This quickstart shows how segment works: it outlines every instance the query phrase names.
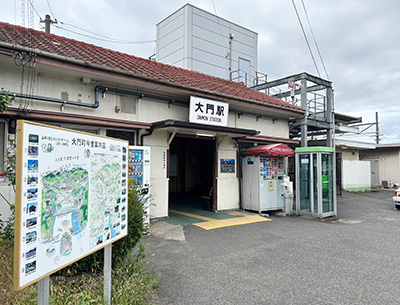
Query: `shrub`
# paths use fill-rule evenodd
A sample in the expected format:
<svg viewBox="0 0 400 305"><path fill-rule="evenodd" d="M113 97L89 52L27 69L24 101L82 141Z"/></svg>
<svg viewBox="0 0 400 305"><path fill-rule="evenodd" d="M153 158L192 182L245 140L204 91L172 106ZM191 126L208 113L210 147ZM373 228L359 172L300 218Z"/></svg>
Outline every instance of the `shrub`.
<svg viewBox="0 0 400 305"><path fill-rule="evenodd" d="M14 233L15 213L15 207L14 205L10 205L11 215L5 220L0 219L0 240L4 239L8 241L13 242L14 238Z"/></svg>

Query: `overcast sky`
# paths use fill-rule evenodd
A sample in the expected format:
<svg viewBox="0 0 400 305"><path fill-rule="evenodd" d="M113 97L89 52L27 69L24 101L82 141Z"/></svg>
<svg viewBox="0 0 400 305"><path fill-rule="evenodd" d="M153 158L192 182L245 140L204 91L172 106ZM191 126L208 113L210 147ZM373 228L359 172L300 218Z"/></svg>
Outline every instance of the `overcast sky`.
<svg viewBox="0 0 400 305"><path fill-rule="evenodd" d="M397 85L400 85L400 0L338 0L334 1L322 0L303 0L321 54L330 79L335 90L335 106L337 112L354 116L362 116L364 123L375 122L375 112L379 112L380 128L382 135L381 143L400 143L400 105ZM94 1L82 0L57 1L51 0L0 0L0 4L2 8L1 21L22 25L40 30L39 16L50 15L58 20L58 26L63 28L52 27L52 33L98 45L146 58L155 53L155 42L136 44L111 43L78 35L69 31L79 32L89 36L95 35L80 30L79 28L109 37L133 42L154 41L156 37L156 24L187 3L187 0L98 0ZM318 75L303 35L291 0L240 1L236 0L191 0L191 4L258 33L258 71L268 74L268 79L272 80L303 72ZM294 0L299 13L322 78L327 78L318 55L304 12L301 0ZM374 142L373 135L358 136L359 141ZM32 2L36 11L28 10ZM374 125L369 131L375 131Z"/></svg>

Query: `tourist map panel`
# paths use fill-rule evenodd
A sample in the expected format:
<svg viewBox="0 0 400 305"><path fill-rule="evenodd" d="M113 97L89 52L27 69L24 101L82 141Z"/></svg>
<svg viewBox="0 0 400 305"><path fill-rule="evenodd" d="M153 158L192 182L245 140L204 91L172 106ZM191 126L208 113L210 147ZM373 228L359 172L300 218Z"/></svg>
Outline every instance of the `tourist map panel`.
<svg viewBox="0 0 400 305"><path fill-rule="evenodd" d="M14 267L14 277L16 290L22 288L117 240L127 234L127 191L127 163L128 142L84 133L37 124L25 121L18 121L17 171L16 230L16 261Z"/></svg>

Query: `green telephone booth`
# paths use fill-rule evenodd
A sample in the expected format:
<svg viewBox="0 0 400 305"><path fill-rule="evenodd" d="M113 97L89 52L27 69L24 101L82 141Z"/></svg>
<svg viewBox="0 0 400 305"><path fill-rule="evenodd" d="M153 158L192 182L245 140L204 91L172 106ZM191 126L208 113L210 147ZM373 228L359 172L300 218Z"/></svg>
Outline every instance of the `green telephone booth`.
<svg viewBox="0 0 400 305"><path fill-rule="evenodd" d="M334 148L326 147L302 147L295 150L296 154L296 211L297 215L308 214L321 218L329 217L337 215L336 188L336 183L334 159Z"/></svg>

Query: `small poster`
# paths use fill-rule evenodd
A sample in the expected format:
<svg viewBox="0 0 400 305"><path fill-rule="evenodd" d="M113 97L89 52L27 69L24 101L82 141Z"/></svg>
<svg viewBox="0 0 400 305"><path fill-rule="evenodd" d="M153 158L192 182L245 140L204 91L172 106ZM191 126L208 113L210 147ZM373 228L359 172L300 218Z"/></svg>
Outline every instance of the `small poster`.
<svg viewBox="0 0 400 305"><path fill-rule="evenodd" d="M221 163L220 162L221 173L235 173L235 159L220 159Z"/></svg>

